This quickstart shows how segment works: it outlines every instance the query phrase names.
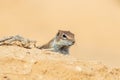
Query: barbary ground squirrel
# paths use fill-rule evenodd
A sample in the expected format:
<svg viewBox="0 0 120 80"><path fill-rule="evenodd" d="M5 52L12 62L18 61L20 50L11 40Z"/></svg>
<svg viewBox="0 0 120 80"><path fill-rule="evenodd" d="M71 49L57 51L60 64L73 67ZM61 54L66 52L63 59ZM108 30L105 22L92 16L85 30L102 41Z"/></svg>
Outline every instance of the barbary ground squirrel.
<svg viewBox="0 0 120 80"><path fill-rule="evenodd" d="M69 50L70 46L72 46L75 42L74 34L69 31L67 31L59 30L55 37L46 44L41 46L39 46L36 48L43 49L50 49L51 51L58 52L64 54L69 54Z"/></svg>

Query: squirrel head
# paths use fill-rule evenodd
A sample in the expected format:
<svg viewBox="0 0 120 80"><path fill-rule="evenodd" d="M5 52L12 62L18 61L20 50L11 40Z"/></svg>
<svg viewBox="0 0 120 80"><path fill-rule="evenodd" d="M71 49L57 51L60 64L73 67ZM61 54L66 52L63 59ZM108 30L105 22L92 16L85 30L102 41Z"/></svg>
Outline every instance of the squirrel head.
<svg viewBox="0 0 120 80"><path fill-rule="evenodd" d="M56 41L58 45L65 46L70 46L74 44L75 42L74 34L69 31L67 31L59 30L56 36Z"/></svg>

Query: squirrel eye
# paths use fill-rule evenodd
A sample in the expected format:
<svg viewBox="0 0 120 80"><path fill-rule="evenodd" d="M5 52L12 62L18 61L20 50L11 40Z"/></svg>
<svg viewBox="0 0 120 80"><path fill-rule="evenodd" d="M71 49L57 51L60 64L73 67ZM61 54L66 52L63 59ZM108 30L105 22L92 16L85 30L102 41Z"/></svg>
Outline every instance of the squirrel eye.
<svg viewBox="0 0 120 80"><path fill-rule="evenodd" d="M64 33L63 36L64 38L68 38L67 37Z"/></svg>

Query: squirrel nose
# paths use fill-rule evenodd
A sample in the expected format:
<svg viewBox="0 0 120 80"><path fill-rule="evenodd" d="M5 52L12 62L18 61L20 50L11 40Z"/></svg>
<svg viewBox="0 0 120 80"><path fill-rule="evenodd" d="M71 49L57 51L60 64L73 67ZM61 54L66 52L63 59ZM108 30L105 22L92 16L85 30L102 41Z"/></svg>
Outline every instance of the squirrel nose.
<svg viewBox="0 0 120 80"><path fill-rule="evenodd" d="M74 44L75 42L76 41L71 42Z"/></svg>

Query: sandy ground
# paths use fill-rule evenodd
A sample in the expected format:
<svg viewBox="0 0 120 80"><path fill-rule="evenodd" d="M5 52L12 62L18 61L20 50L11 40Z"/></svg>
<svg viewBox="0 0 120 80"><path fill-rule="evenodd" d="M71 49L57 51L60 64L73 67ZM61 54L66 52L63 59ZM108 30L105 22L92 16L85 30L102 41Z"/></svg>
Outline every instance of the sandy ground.
<svg viewBox="0 0 120 80"><path fill-rule="evenodd" d="M120 0L0 0L0 38L4 37L5 36L12 36L18 34L24 37L35 40L39 41L41 45L47 42L54 37L59 29L64 30L69 30L75 34L75 37L76 41L75 45L71 47L70 51L72 56L76 57L82 60L93 61L95 60L100 61L104 63L113 67L120 67L120 36Z"/></svg>
<svg viewBox="0 0 120 80"><path fill-rule="evenodd" d="M65 55L67 56L61 54L48 51L44 50L40 50L35 48L31 49L28 49L16 46L0 46L0 80L120 80L120 68L111 68L101 63L96 61L92 62L88 61L82 61L69 55Z"/></svg>

